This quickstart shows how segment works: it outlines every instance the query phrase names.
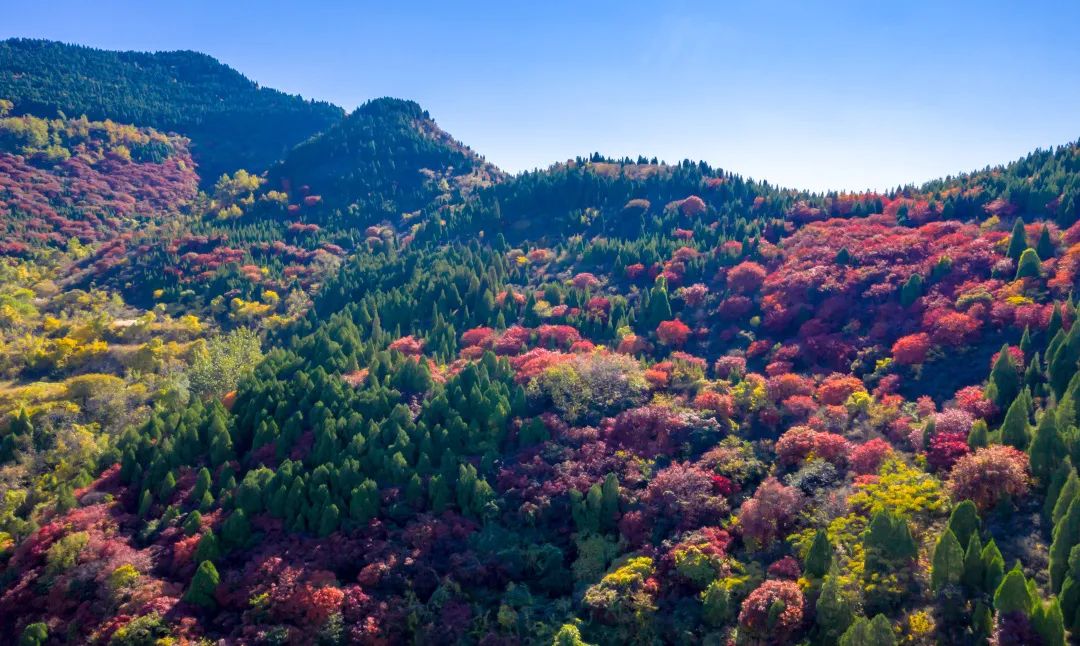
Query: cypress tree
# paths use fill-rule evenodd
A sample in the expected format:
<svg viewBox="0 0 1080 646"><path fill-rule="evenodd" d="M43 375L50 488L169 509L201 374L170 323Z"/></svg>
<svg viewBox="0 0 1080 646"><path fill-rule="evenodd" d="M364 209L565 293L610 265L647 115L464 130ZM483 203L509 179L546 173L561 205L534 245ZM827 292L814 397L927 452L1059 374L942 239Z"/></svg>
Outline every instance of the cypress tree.
<svg viewBox="0 0 1080 646"><path fill-rule="evenodd" d="M1049 568L1051 591L1056 594L1061 590L1068 567L1068 558L1073 547L1080 542L1080 498L1073 498L1065 514L1058 523L1054 525L1049 555Z"/></svg>
<svg viewBox="0 0 1080 646"><path fill-rule="evenodd" d="M820 594L817 601L815 620L823 643L835 643L849 628L854 618L853 604L844 594L835 575L826 575L823 580Z"/></svg>
<svg viewBox="0 0 1080 646"><path fill-rule="evenodd" d="M1041 230L1037 244L1035 248L1040 258L1045 259L1052 257L1055 252L1055 247L1051 238L1048 227L1044 224Z"/></svg>
<svg viewBox="0 0 1080 646"><path fill-rule="evenodd" d="M967 545L970 541L972 535L978 535L981 523L977 508L972 500L964 500L955 506L948 521L948 529L952 531L960 545Z"/></svg>
<svg viewBox="0 0 1080 646"><path fill-rule="evenodd" d="M1042 639L1043 646L1065 646L1065 629L1062 608L1057 598L1052 598L1048 604L1038 603L1032 618L1032 626Z"/></svg>
<svg viewBox="0 0 1080 646"><path fill-rule="evenodd" d="M967 442L972 451L989 446L989 434L987 425L984 419L977 419L973 424L968 436Z"/></svg>
<svg viewBox="0 0 1080 646"><path fill-rule="evenodd" d="M1005 344L1001 348L991 370L990 379L996 387L997 398L993 401L1001 408L1005 408L1014 401L1020 392L1020 374L1009 350L1009 345Z"/></svg>
<svg viewBox="0 0 1080 646"><path fill-rule="evenodd" d="M833 548L824 529L819 529L816 534L807 554L805 561L805 572L809 577L818 578L824 577L831 567L833 555Z"/></svg>
<svg viewBox="0 0 1080 646"><path fill-rule="evenodd" d="M1040 487L1044 488L1049 486L1053 474L1058 470L1066 454L1066 448L1056 427L1055 416L1052 411L1045 411L1041 417L1029 449L1031 473Z"/></svg>
<svg viewBox="0 0 1080 646"><path fill-rule="evenodd" d="M932 558L931 581L931 589L935 592L940 592L947 586L959 584L964 572L964 551L959 541L952 531L947 528L941 535L935 546Z"/></svg>
<svg viewBox="0 0 1080 646"><path fill-rule="evenodd" d="M985 579L985 571L981 553L983 548L978 534L973 534L970 539L964 557L964 571L961 582L971 595L984 589Z"/></svg>
<svg viewBox="0 0 1080 646"><path fill-rule="evenodd" d="M1029 326L1026 325L1020 342L1019 347L1025 357L1032 357L1033 342L1031 338Z"/></svg>
<svg viewBox="0 0 1080 646"><path fill-rule="evenodd" d="M211 561L216 560L220 557L220 550L217 538L212 529L208 528L199 541L196 547L194 558L195 562Z"/></svg>
<svg viewBox="0 0 1080 646"><path fill-rule="evenodd" d="M1042 512L1044 519L1052 521L1054 509L1059 498L1069 480L1069 476L1075 473L1070 456L1066 455L1056 470L1051 478L1047 491ZM1079 483L1074 481L1072 485L1073 489L1072 497L1076 495L1076 488Z"/></svg>
<svg viewBox="0 0 1080 646"><path fill-rule="evenodd" d="M1064 516L1073 502L1080 494L1080 480L1074 468L1068 475L1066 480L1057 496L1051 511L1050 518L1054 527L1056 527Z"/></svg>
<svg viewBox="0 0 1080 646"><path fill-rule="evenodd" d="M994 607L999 615L1015 612L1031 615L1032 607L1031 598L1027 585L1027 581L1018 564L1004 576L994 595Z"/></svg>
<svg viewBox="0 0 1080 646"><path fill-rule="evenodd" d="M985 579L983 587L987 592L996 590L1004 576L1004 559L994 540L991 538L984 548L981 554Z"/></svg>
<svg viewBox="0 0 1080 646"><path fill-rule="evenodd" d="M222 541L227 549L239 548L246 545L251 536L251 529L250 522L243 510L237 509L226 519L222 525Z"/></svg>
<svg viewBox="0 0 1080 646"><path fill-rule="evenodd" d="M214 593L220 581L220 577L213 563L207 560L201 562L184 597L185 602L206 608L213 608L216 604Z"/></svg>
<svg viewBox="0 0 1080 646"><path fill-rule="evenodd" d="M1026 451L1029 441L1027 402L1022 395L1015 398L1009 407L1001 428L1001 442L1006 445L1011 446L1021 451Z"/></svg>
<svg viewBox="0 0 1080 646"><path fill-rule="evenodd" d="M863 617L858 618L839 639L839 646L896 646L897 642L891 624L883 614L877 614L871 621Z"/></svg>
<svg viewBox="0 0 1080 646"><path fill-rule="evenodd" d="M914 303L923 293L923 281L922 276L916 273L911 275L902 287L900 294L900 302L903 307L908 307Z"/></svg>
<svg viewBox="0 0 1080 646"><path fill-rule="evenodd" d="M1015 278L1018 280L1025 278L1036 278L1040 276L1042 272L1041 261L1035 250L1031 248L1024 250L1019 260Z"/></svg>
<svg viewBox="0 0 1080 646"><path fill-rule="evenodd" d="M1019 260L1024 250L1028 248L1023 218L1017 218L1013 227L1007 251L1007 256L1014 260Z"/></svg>

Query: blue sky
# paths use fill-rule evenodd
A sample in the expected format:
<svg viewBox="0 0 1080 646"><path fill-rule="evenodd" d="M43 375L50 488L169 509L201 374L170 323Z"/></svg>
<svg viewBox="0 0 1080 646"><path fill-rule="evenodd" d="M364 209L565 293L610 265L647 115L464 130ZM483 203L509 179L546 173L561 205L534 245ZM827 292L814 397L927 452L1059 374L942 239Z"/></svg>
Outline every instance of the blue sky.
<svg viewBox="0 0 1080 646"><path fill-rule="evenodd" d="M643 154L668 160L701 159L726 169L787 186L814 189L881 189L1012 160L1033 149L1080 139L1080 2L780 1L730 2L423 2L222 2L1 1L0 36L41 37L105 48L148 50L193 49L209 53L264 85L333 102L350 109L370 98L387 95L414 99L430 111L439 124L505 170L521 171L594 151L614 156Z"/></svg>

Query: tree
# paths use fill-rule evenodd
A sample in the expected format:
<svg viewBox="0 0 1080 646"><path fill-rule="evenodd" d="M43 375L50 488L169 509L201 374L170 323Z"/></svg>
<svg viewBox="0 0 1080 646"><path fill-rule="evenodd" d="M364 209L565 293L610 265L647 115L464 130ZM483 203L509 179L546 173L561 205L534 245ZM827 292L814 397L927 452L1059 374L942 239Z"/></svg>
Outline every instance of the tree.
<svg viewBox="0 0 1080 646"><path fill-rule="evenodd" d="M1055 416L1052 411L1045 411L1041 417L1029 449L1031 474L1042 489L1048 487L1053 475L1058 469L1067 453L1066 447L1056 427Z"/></svg>
<svg viewBox="0 0 1080 646"><path fill-rule="evenodd" d="M833 548L824 529L819 529L816 534L807 554L805 561L805 571L808 576L818 578L824 577L831 567L833 556Z"/></svg>
<svg viewBox="0 0 1080 646"><path fill-rule="evenodd" d="M1020 257L1015 278L1018 280L1025 278L1035 278L1040 277L1042 272L1041 261L1035 250L1029 248L1024 251Z"/></svg>
<svg viewBox="0 0 1080 646"><path fill-rule="evenodd" d="M951 470L947 485L955 500L972 500L981 512L993 507L1006 497L1018 498L1026 494L1028 489L1028 455L1010 446L993 445L978 450L959 459Z"/></svg>
<svg viewBox="0 0 1080 646"><path fill-rule="evenodd" d="M657 340L664 345L678 348L683 346L689 338L691 332L690 328L681 321L678 320L662 321L656 329Z"/></svg>
<svg viewBox="0 0 1080 646"><path fill-rule="evenodd" d="M959 541L948 527L941 535L935 546L932 557L931 580L931 589L935 592L940 593L948 586L959 585L964 571L964 552Z"/></svg>
<svg viewBox="0 0 1080 646"><path fill-rule="evenodd" d="M1065 627L1061 604L1057 598L1052 598L1049 603L1037 602L1032 617L1032 626L1042 639L1042 645L1047 646L1065 646Z"/></svg>
<svg viewBox="0 0 1080 646"><path fill-rule="evenodd" d="M1019 260L1024 250L1028 248L1024 223L1023 218L1017 218L1013 226L1007 251L1007 256L1014 260Z"/></svg>
<svg viewBox="0 0 1080 646"><path fill-rule="evenodd" d="M802 591L794 581L767 580L747 596L742 605L739 617L740 629L750 636L769 639L777 643L788 643L800 626L803 616L803 607L804 601Z"/></svg>
<svg viewBox="0 0 1080 646"><path fill-rule="evenodd" d="M563 624L554 637L552 642L552 646L591 646L583 640L581 636L580 631L576 625L570 623Z"/></svg>
<svg viewBox="0 0 1080 646"><path fill-rule="evenodd" d="M877 614L871 621L862 616L856 620L841 637L839 641L839 646L895 646L897 642L895 634L889 621L883 614Z"/></svg>
<svg viewBox="0 0 1080 646"><path fill-rule="evenodd" d="M1014 399L1007 412L1001 428L1001 440L1003 444L1010 446L1020 451L1026 451L1030 439L1029 435L1028 412L1027 402L1024 397L1019 396Z"/></svg>
<svg viewBox="0 0 1080 646"><path fill-rule="evenodd" d="M917 299L923 295L923 280L921 275L916 273L911 275L901 288L900 297L900 302L903 307L910 307Z"/></svg>
<svg viewBox="0 0 1080 646"><path fill-rule="evenodd" d="M1049 554L1049 570L1051 591L1057 594L1061 590L1068 568L1068 561L1072 548L1080 543L1080 498L1074 497L1068 505L1066 512L1054 526Z"/></svg>
<svg viewBox="0 0 1080 646"><path fill-rule="evenodd" d="M199 566L184 597L184 601L205 608L213 608L216 604L214 593L220 581L219 574L211 561L202 561Z"/></svg>
<svg viewBox="0 0 1080 646"><path fill-rule="evenodd" d="M1032 609L1032 601L1026 578L1018 564L1007 573L994 593L994 607L999 614L1018 613L1029 615Z"/></svg>
<svg viewBox="0 0 1080 646"><path fill-rule="evenodd" d="M247 328L239 327L225 335L214 337L201 348L194 353L194 359L188 375L192 391L196 394L206 398L219 399L229 391L234 390L242 377L251 373L262 359L261 344L256 331Z"/></svg>
<svg viewBox="0 0 1080 646"><path fill-rule="evenodd" d="M1005 408L1012 403L1020 392L1020 377L1019 370L1014 361L1008 344L1004 344L999 352L992 367L989 379L996 388L995 404L1000 408Z"/></svg>
<svg viewBox="0 0 1080 646"><path fill-rule="evenodd" d="M977 508L971 500L964 500L955 506L948 521L948 529L952 531L960 545L967 545L972 536L979 533L981 523Z"/></svg>
<svg viewBox="0 0 1080 646"><path fill-rule="evenodd" d="M48 638L48 629L46 624L41 622L36 622L26 626L22 632L18 642L19 646L44 646Z"/></svg>
<svg viewBox="0 0 1080 646"><path fill-rule="evenodd" d="M816 605L815 620L824 643L833 643L841 637L854 621L854 604L844 593L836 575L826 575L823 580L820 593Z"/></svg>
<svg viewBox="0 0 1080 646"><path fill-rule="evenodd" d="M1044 224L1041 229L1038 241L1035 249L1040 259L1046 259L1052 257L1055 252L1055 246L1052 240L1048 227Z"/></svg>

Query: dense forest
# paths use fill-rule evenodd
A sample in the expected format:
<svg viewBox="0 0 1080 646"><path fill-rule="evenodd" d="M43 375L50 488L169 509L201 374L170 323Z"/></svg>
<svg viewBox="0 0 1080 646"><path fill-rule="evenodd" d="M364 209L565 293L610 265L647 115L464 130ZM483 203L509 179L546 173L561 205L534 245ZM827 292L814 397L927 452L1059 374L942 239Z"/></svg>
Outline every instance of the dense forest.
<svg viewBox="0 0 1080 646"><path fill-rule="evenodd" d="M445 131L415 102L378 98L348 114L261 88L203 55L111 53L36 41L0 42L0 629L22 644L793 644L1062 644L1080 641L1080 330L1075 292L1080 275L1080 142L1035 152L1013 163L881 193L813 193L784 189L702 163L584 156L518 175L505 174ZM259 113L266 131L230 130Z"/></svg>

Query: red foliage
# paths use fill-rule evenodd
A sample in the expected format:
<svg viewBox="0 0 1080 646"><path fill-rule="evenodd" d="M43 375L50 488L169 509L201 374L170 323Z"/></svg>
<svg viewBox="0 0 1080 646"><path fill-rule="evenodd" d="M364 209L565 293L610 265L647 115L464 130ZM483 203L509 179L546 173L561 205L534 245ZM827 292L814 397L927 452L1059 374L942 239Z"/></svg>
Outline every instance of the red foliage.
<svg viewBox="0 0 1080 646"><path fill-rule="evenodd" d="M706 204L699 196L691 195L679 202L679 209L684 216L691 217L695 217L703 214L706 210Z"/></svg>
<svg viewBox="0 0 1080 646"><path fill-rule="evenodd" d="M929 311L924 318L924 325L928 319L933 320L932 329L932 337L935 342L954 347L963 345L974 337L980 330L982 323L968 314L951 311L936 317L931 317Z"/></svg>
<svg viewBox="0 0 1080 646"><path fill-rule="evenodd" d="M725 497L716 495L712 474L688 463L676 462L661 471L650 481L641 498L644 507L643 511L647 519L662 518L675 521L679 530L695 529L704 525L720 522L729 509Z"/></svg>
<svg viewBox="0 0 1080 646"><path fill-rule="evenodd" d="M600 284L599 278L592 274L587 272L583 272L576 275L571 279L571 283L575 288L583 290L594 287Z"/></svg>
<svg viewBox="0 0 1080 646"><path fill-rule="evenodd" d="M794 581L770 579L764 582L743 601L739 615L740 631L744 631L748 637L756 637L764 643L794 643L793 637L802 625L805 601L801 588ZM773 608L778 602L783 609L779 614L774 616Z"/></svg>
<svg viewBox="0 0 1080 646"><path fill-rule="evenodd" d="M845 403L852 393L859 391L865 391L865 387L860 379L851 375L846 375L835 373L825 379L819 386L817 392L817 397L820 402L827 405L840 405Z"/></svg>
<svg viewBox="0 0 1080 646"><path fill-rule="evenodd" d="M967 433L945 432L937 432L931 437L927 452L927 462L938 472L949 470L960 458L969 453L969 448L967 442Z"/></svg>
<svg viewBox="0 0 1080 646"><path fill-rule="evenodd" d="M849 457L850 468L854 473L863 475L876 474L884 460L895 451L885 439L876 438L854 448Z"/></svg>
<svg viewBox="0 0 1080 646"><path fill-rule="evenodd" d="M768 546L792 526L802 505L803 497L797 489L783 485L773 477L769 477L755 490L754 495L743 503L738 512L739 524L744 538L749 539L762 546Z"/></svg>
<svg viewBox="0 0 1080 646"><path fill-rule="evenodd" d="M892 353L894 361L901 365L915 365L922 364L925 360L930 347L930 337L925 333L920 332L902 337L895 342L892 347Z"/></svg>
<svg viewBox="0 0 1080 646"><path fill-rule="evenodd" d="M967 412L975 418L988 419L997 413L997 407L993 402L986 398L985 393L983 388L979 386L967 386L958 391L955 396L958 407L962 410Z"/></svg>
<svg viewBox="0 0 1080 646"><path fill-rule="evenodd" d="M553 347L566 348L570 346L581 339L580 333L574 327L567 325L555 325L545 324L538 327L536 331L539 343L546 347Z"/></svg>
<svg viewBox="0 0 1080 646"><path fill-rule="evenodd" d="M679 294L683 299L687 306L692 307L697 307L704 303L705 299L708 294L708 289L703 283L697 283L680 289Z"/></svg>
<svg viewBox="0 0 1080 646"><path fill-rule="evenodd" d="M700 391L693 400L693 406L697 409L712 412L723 418L730 418L734 411L734 403L733 399L730 395L722 394L712 391Z"/></svg>
<svg viewBox="0 0 1080 646"><path fill-rule="evenodd" d="M756 292L763 284L767 275L766 269L759 264L751 261L744 261L727 272L727 286L733 292L743 294L750 294Z"/></svg>
<svg viewBox="0 0 1080 646"><path fill-rule="evenodd" d="M993 445L978 450L974 453L961 457L952 468L947 484L954 500L970 499L983 511L992 508L1006 495L1015 499L1023 496L1027 493L1029 484L1029 463L1027 454L1012 447L1003 445Z"/></svg>
<svg viewBox="0 0 1080 646"><path fill-rule="evenodd" d="M851 449L849 442L841 436L833 433L816 431L806 426L795 426L783 434L776 443L775 449L779 463L783 465L795 465L812 456L819 458L839 466L846 462Z"/></svg>
<svg viewBox="0 0 1080 646"><path fill-rule="evenodd" d="M393 351L395 350L409 356L419 356L423 352L424 341L409 335L396 340L389 345L389 349Z"/></svg>
<svg viewBox="0 0 1080 646"><path fill-rule="evenodd" d="M656 331L658 341L662 344L675 347L680 347L686 343L691 331L687 325L678 320L673 320L661 322Z"/></svg>
<svg viewBox="0 0 1080 646"><path fill-rule="evenodd" d="M478 327L465 331L461 336L461 347L467 347L476 346L489 347L494 339L495 331L489 327Z"/></svg>

